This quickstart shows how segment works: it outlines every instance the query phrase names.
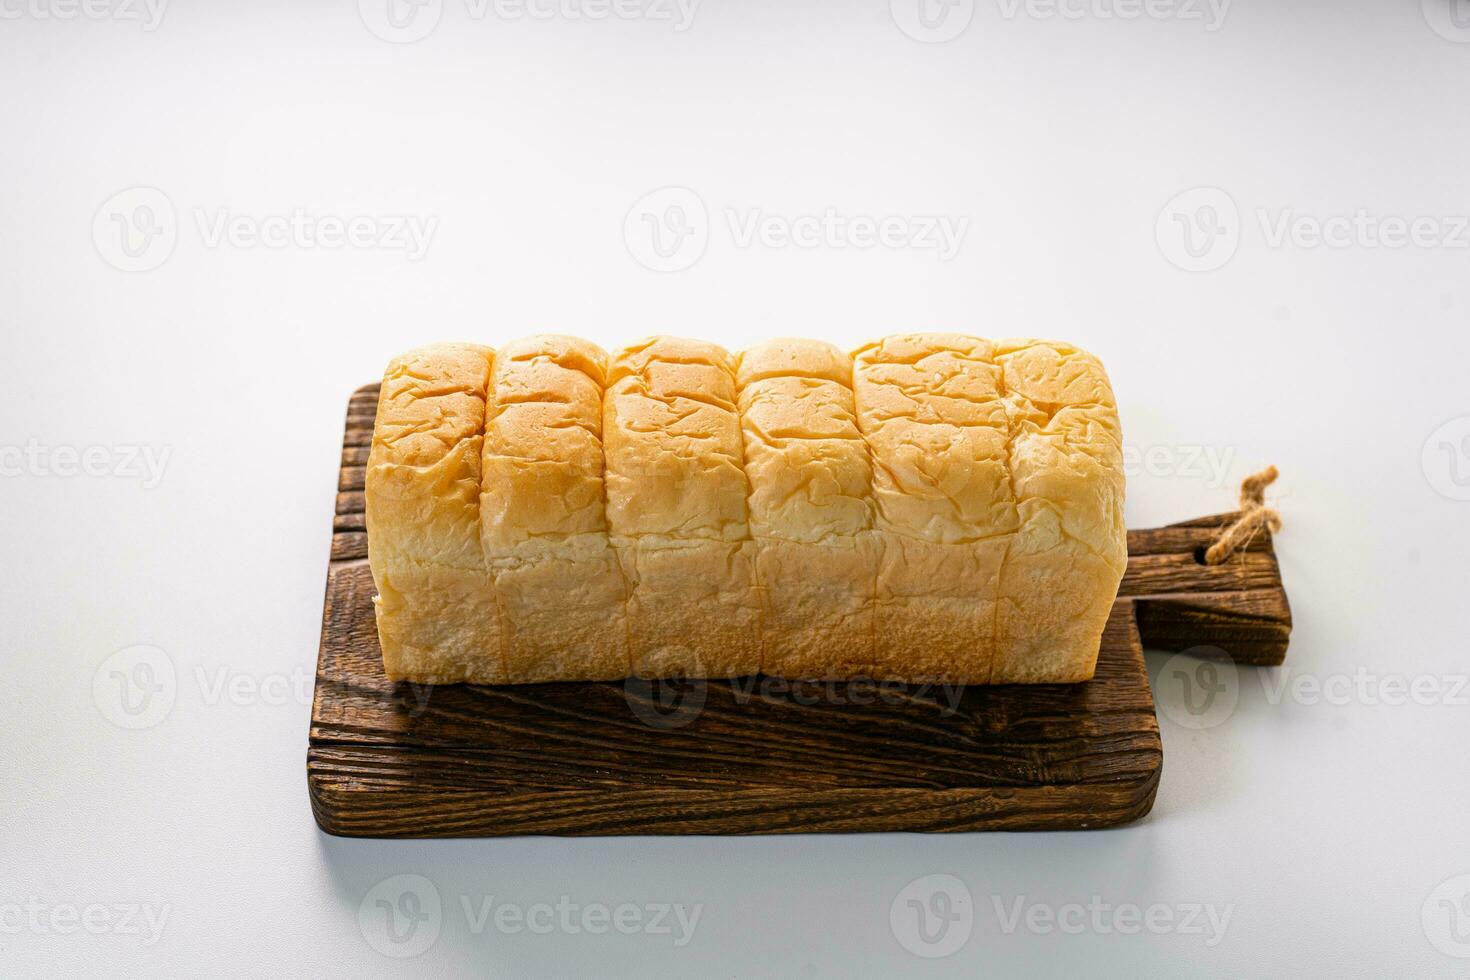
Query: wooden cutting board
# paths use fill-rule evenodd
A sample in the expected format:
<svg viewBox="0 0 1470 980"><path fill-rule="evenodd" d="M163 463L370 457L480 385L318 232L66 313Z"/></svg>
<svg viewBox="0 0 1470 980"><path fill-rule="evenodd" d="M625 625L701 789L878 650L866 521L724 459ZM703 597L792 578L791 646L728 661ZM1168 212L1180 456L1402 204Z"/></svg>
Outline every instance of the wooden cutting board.
<svg viewBox="0 0 1470 980"><path fill-rule="evenodd" d="M434 687L389 683L383 675L371 601L375 591L366 558L363 481L379 387L359 388L349 403L307 759L310 795L318 824L330 834L366 837L437 837L514 835L719 834L1077 829L1116 825L1142 817L1152 807L1162 764L1160 737L1141 645L1227 656L1245 664L1281 663L1292 622L1270 538L1265 533L1223 566L1204 566L1199 555L1231 513L1128 535L1129 565L1103 639L1095 679L1085 684L956 688L878 684L796 684L764 677L704 682L646 682Z"/></svg>

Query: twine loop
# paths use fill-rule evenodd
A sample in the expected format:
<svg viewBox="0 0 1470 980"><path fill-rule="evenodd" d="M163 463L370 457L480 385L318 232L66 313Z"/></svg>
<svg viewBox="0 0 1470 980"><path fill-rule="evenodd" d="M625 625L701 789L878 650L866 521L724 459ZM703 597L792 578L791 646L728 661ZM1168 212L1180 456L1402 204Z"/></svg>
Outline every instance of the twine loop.
<svg viewBox="0 0 1470 980"><path fill-rule="evenodd" d="M1240 517L1219 535L1205 552L1204 559L1206 565L1219 565L1245 546L1265 527L1274 533L1280 530L1281 518L1276 510L1265 506L1264 497L1265 488L1275 481L1278 475L1277 468L1273 465L1244 479L1240 491Z"/></svg>

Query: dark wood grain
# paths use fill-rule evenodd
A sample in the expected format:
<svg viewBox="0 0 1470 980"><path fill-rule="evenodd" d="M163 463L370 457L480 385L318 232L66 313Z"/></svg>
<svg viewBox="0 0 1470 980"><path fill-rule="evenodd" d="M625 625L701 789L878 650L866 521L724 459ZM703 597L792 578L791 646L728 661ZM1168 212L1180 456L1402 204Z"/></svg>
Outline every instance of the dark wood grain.
<svg viewBox="0 0 1470 980"><path fill-rule="evenodd" d="M705 682L645 682L433 687L388 683L382 672L371 601L374 589L366 558L362 486L377 390L374 384L355 393L348 409L306 769L314 813L324 831L345 836L394 837L1019 830L1105 827L1138 819L1152 808L1163 757L1140 638L1173 650L1204 645L1206 655L1233 655L1245 662L1279 662L1291 622L1269 538L1259 539L1227 565L1204 567L1194 555L1229 515L1129 535L1130 565L1102 641L1096 677L1087 684L953 688L872 683L804 684L761 677Z"/></svg>
<svg viewBox="0 0 1470 980"><path fill-rule="evenodd" d="M1238 663L1263 666L1283 663L1293 623L1270 532L1265 530L1222 565L1203 565L1202 553L1226 525L1234 522L1239 513L1229 513L1191 520L1162 528L1128 532L1129 565L1119 592L1130 599L1145 647L1230 659Z"/></svg>

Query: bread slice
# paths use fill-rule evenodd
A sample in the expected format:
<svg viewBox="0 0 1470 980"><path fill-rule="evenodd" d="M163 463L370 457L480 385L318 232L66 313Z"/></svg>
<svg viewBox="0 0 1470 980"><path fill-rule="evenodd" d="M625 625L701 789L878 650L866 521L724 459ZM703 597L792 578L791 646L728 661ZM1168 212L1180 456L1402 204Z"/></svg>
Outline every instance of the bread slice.
<svg viewBox="0 0 1470 980"><path fill-rule="evenodd" d="M480 544L492 572L501 616L500 644L509 682L520 683L574 678L592 680L624 678L630 669L624 613L628 587L610 543L604 501L602 414L608 355L595 345L573 337L542 335L512 342L498 350L488 387L480 501Z"/></svg>
<svg viewBox="0 0 1470 980"><path fill-rule="evenodd" d="M1127 563L1121 435L1113 395L1100 361L1068 344L1017 340L998 343L994 358L1001 367L1006 410L1010 420L1010 467L1020 521L1001 574L995 657L990 683L1076 682L1092 678L1100 638Z"/></svg>
<svg viewBox="0 0 1470 980"><path fill-rule="evenodd" d="M762 584L763 672L790 678L872 677L881 672L875 650L876 539L873 533L872 465L855 417L851 357L831 345L811 340L782 339L755 346L740 356L737 369L738 405L744 440L744 470L749 481L751 534L756 550L756 579Z"/></svg>
<svg viewBox="0 0 1470 980"><path fill-rule="evenodd" d="M936 678L958 683L986 683L990 679L996 630L996 604L1001 568L1019 521L1009 475L1007 414L1001 396L1001 372L988 341L948 334L894 336L857 351L854 383L858 424L874 460L873 493L881 548L877 576L877 646L896 670L911 678Z"/></svg>
<svg viewBox="0 0 1470 980"><path fill-rule="evenodd" d="M633 672L641 676L734 677L758 672L761 664L760 598L757 591L746 503L748 484L741 466L742 447L731 358L722 347L698 341L655 337L624 348L613 357L604 414L609 531L630 585L626 613Z"/></svg>
<svg viewBox="0 0 1470 980"><path fill-rule="evenodd" d="M507 679L500 650L499 619L493 579L480 546L481 450L485 425L485 398L493 350L471 344L440 344L413 350L391 361L384 375L366 477L365 503L370 562L378 592L374 607L387 677L431 683L504 683Z"/></svg>

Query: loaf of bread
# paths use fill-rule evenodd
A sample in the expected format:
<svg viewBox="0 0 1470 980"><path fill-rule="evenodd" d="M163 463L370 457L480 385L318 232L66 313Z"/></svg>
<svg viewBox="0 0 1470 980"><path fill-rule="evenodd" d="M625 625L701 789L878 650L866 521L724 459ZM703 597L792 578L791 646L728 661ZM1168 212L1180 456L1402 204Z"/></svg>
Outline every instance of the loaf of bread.
<svg viewBox="0 0 1470 980"><path fill-rule="evenodd" d="M735 677L759 672L788 678L934 681L970 684L1075 682L1089 679L1126 560L1120 430L1110 385L1098 359L1067 344L916 333L890 337L848 354L824 342L790 339L765 342L734 356L712 343L668 337L647 338L610 356L593 344L567 336L538 335L492 348L439 343L392 360L383 380L366 479L367 529L384 672L397 681L494 684L643 677Z"/></svg>

